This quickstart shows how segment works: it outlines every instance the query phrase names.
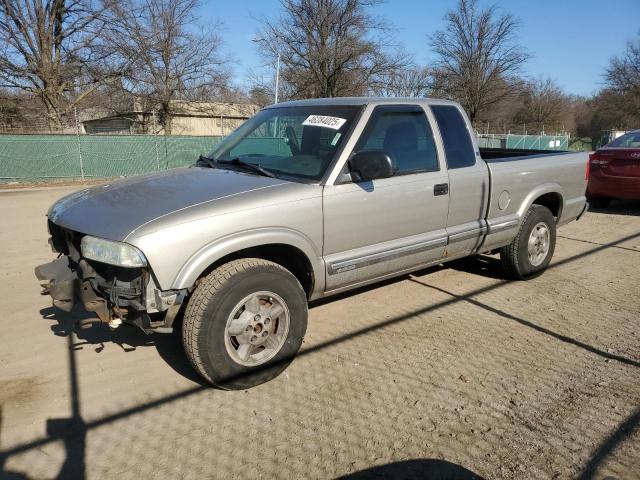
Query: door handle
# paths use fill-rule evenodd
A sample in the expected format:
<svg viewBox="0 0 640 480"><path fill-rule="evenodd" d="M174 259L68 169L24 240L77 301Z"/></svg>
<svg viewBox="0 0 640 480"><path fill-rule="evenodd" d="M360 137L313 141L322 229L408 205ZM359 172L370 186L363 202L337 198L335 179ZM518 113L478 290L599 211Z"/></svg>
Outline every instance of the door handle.
<svg viewBox="0 0 640 480"><path fill-rule="evenodd" d="M448 193L448 185L449 184L446 183L442 184L438 184L434 185L434 196L445 195L449 194Z"/></svg>

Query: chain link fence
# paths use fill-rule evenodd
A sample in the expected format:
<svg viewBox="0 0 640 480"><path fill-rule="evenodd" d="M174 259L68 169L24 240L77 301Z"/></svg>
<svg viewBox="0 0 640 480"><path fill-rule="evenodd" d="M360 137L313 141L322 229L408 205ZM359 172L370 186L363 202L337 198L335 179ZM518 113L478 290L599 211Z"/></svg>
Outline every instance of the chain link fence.
<svg viewBox="0 0 640 480"><path fill-rule="evenodd" d="M114 177L135 175L194 164L200 154L207 155L223 140L220 136L111 135L78 135L49 134L45 135L0 135L0 182L64 179ZM495 148L549 150L589 150L590 144L574 145L568 135L523 135L479 134L478 139L480 148ZM255 139L262 142L259 148L280 153L282 139Z"/></svg>
<svg viewBox="0 0 640 480"><path fill-rule="evenodd" d="M127 176L194 164L200 154L208 154L220 143L221 137L211 136L99 135L0 135L0 181L30 181L44 179L84 178Z"/></svg>
<svg viewBox="0 0 640 480"><path fill-rule="evenodd" d="M478 134L478 140L480 148L500 148L513 149L536 150L568 150L570 146L570 139L569 135L528 135L506 134Z"/></svg>

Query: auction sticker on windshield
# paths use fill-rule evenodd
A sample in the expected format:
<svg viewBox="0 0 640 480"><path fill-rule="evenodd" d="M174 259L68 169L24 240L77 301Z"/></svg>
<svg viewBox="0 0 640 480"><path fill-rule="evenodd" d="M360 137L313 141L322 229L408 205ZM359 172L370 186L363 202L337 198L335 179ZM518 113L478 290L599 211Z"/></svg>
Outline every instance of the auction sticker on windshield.
<svg viewBox="0 0 640 480"><path fill-rule="evenodd" d="M303 125L308 126L313 126L324 127L336 130L339 130L342 126L347 120L342 118L330 116L316 115L310 115L303 123Z"/></svg>

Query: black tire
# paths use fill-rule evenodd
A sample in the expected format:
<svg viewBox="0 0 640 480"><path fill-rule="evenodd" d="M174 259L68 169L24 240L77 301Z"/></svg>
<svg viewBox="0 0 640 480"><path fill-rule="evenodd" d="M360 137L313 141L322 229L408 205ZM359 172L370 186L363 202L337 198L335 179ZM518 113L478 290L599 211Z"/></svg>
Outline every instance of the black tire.
<svg viewBox="0 0 640 480"><path fill-rule="evenodd" d="M183 324L183 342L187 356L194 367L202 377L214 385L229 390L247 389L273 379L287 368L301 347L307 326L307 300L304 290L294 275L278 264L260 259L249 258L232 261L221 266L200 281L188 302L185 312ZM227 321L233 310L247 295L266 290L273 292L284 300L289 311L289 329L282 346L275 356L265 363L252 367L239 364L231 356L227 350L225 336Z"/></svg>
<svg viewBox="0 0 640 480"><path fill-rule="evenodd" d="M598 209L602 209L610 207L611 199L607 198L591 198L588 200L591 207Z"/></svg>
<svg viewBox="0 0 640 480"><path fill-rule="evenodd" d="M548 266L553 256L556 240L556 223L553 215L548 208L540 205L534 204L530 208L525 215L524 219L516 236L510 244L502 248L500 252L501 262L505 273L508 278L521 280L535 277L543 273ZM549 233L549 245L546 256L540 264L534 266L530 261L528 253L528 245L529 239L533 230L540 223L544 223L548 229Z"/></svg>

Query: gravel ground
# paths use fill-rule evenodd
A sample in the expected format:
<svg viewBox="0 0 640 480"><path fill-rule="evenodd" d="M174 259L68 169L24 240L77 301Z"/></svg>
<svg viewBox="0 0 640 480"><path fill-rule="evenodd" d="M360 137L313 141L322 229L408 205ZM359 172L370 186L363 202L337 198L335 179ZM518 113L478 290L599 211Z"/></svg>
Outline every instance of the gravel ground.
<svg viewBox="0 0 640 480"><path fill-rule="evenodd" d="M203 387L185 359L175 336L146 335L126 326L113 332L100 327L74 332L73 323L84 314L66 314L51 308L47 297L40 296L32 267L50 260L44 214L50 203L73 188L47 188L0 191L1 304L0 383L0 468L3 478L111 478L352 478L640 478L640 203L619 203L605 211L589 212L583 219L560 229L554 262L543 276L527 282L504 282L495 257L479 257L428 270L313 305L302 353L281 377L249 391L227 392Z"/></svg>

